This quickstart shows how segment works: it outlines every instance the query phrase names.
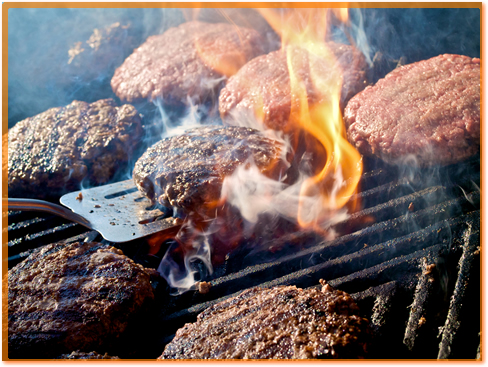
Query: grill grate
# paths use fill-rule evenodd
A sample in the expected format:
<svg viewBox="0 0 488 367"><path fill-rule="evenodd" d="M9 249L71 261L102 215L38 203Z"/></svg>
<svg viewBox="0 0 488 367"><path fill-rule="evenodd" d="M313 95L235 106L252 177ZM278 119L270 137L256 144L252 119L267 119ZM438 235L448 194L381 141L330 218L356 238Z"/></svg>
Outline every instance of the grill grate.
<svg viewBox="0 0 488 367"><path fill-rule="evenodd" d="M197 314L206 308L251 286L295 285L302 288L317 287L320 279L326 279L332 286L350 293L356 300L364 314L371 322L376 337L369 357L393 359L445 358L475 359L479 355L480 325L480 162L479 158L437 170L410 171L389 167L375 161L366 161L367 172L363 175L359 197L363 209L335 227L339 236L331 241L323 241L313 233L301 232L274 240L263 248L243 247L228 256L227 260L205 279L213 284L209 293L188 292L178 296L171 296L166 282L162 281L156 287L157 296L153 318L147 328L160 330L159 337L149 337L121 357L151 359L159 356L178 328L195 320ZM55 242L73 242L87 237L100 240L98 233L87 231L84 227L47 215L9 212L9 267L13 266L37 248L45 244ZM146 266L157 267L160 257L149 255L144 241L116 245L135 260ZM276 249L270 254L269 247Z"/></svg>

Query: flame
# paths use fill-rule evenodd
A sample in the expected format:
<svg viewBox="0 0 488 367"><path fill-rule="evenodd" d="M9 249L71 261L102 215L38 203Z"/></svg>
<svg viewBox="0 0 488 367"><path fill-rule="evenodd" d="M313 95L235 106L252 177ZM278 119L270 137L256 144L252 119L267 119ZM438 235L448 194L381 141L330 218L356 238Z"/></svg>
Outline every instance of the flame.
<svg viewBox="0 0 488 367"><path fill-rule="evenodd" d="M273 162L267 167L259 167L253 162L247 162L237 168L235 172L224 178L220 198L216 200L207 198L201 211L188 216L175 238L178 247L168 249L158 269L171 286L182 292L195 286L195 271L191 265L192 259L202 260L211 273L212 266L222 262L227 254L241 244L243 240L268 245L268 235L279 236L280 232L304 230L323 234L327 238L333 238L332 225L347 218L347 209L353 209L357 203L351 199L356 191L362 172L362 160L360 155L347 140L341 109L342 69L326 42L331 22L348 24L348 9L265 9L258 10L282 38L282 51L286 57L290 82L291 103L289 120L280 132L267 130L263 124L259 125L268 116L266 95L257 95L253 107L255 116L237 116L238 123L244 125L256 123L263 132L283 141L284 155L295 154L294 161L298 165L279 178L275 172L282 172L279 162ZM195 43L198 54L206 64L227 77L233 75L245 63L244 52L237 51L226 59L219 58L219 54L203 38ZM205 212L213 212L216 216L199 216ZM162 238L153 237L157 244ZM160 250L151 243L153 251Z"/></svg>
<svg viewBox="0 0 488 367"><path fill-rule="evenodd" d="M345 206L356 191L362 172L362 163L361 156L347 140L340 105L342 82L342 71L333 53L327 46L326 41L331 15L343 23L348 23L348 9L291 9L279 15L274 9L260 9L261 13L282 38L282 51L286 53L289 74L292 99L290 122L294 128L312 134L325 149L326 159L324 164L313 177L309 178L302 183L297 216L298 223L303 227L316 227L320 228L320 224L330 219L337 211ZM308 70L309 76L318 98L309 98L306 81L301 70ZM311 198L315 198L314 205L310 206ZM323 73L324 68L331 72ZM304 55L307 57L299 57L295 55Z"/></svg>
<svg viewBox="0 0 488 367"><path fill-rule="evenodd" d="M349 12L347 8L333 8L332 11L336 18L341 22L347 24L349 20Z"/></svg>

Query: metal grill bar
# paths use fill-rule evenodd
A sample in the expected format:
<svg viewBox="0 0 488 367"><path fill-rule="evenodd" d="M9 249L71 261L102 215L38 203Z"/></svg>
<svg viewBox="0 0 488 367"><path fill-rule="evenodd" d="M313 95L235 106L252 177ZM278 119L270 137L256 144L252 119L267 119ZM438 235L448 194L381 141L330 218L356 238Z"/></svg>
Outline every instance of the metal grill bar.
<svg viewBox="0 0 488 367"><path fill-rule="evenodd" d="M449 167L437 173L436 180L419 180L415 183L385 166L365 173L361 181L362 192L358 193L363 209L335 227L339 235L334 241L324 241L312 232L300 232L278 238L260 248L245 246L230 254L226 262L215 270L214 275L206 278L213 284L209 293L188 292L178 296L170 296L165 282L161 281L157 289L154 322L147 328L162 330L158 338L146 342L144 358L157 358L179 327L195 320L197 314L212 305L234 295L251 286L271 287L278 285L296 285L302 288L317 287L320 279L325 279L332 286L350 293L355 299L375 331L375 342L370 353L371 358L475 358L479 343L479 316L472 318L479 310L479 282L475 278L480 274L479 255L479 228L480 224L479 159L462 165ZM98 234L58 218L35 216L30 213L9 213L9 266L13 266L39 247L52 242L72 242L89 237L92 241ZM121 245L126 254L153 266L159 263L157 256L147 256L147 243L140 241ZM268 247L273 247L276 251L271 256Z"/></svg>

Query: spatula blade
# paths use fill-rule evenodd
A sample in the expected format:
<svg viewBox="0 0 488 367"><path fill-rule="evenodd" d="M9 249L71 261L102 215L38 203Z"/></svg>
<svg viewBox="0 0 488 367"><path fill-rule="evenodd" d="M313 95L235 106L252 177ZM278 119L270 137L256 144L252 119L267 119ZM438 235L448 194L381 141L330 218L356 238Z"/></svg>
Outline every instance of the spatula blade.
<svg viewBox="0 0 488 367"><path fill-rule="evenodd" d="M74 212L84 217L90 221L94 230L98 231L106 240L117 243L130 241L156 233L178 228L174 218L167 215L158 208L151 207L150 201L142 196L132 180L127 180L116 183L73 192L61 197L60 202Z"/></svg>

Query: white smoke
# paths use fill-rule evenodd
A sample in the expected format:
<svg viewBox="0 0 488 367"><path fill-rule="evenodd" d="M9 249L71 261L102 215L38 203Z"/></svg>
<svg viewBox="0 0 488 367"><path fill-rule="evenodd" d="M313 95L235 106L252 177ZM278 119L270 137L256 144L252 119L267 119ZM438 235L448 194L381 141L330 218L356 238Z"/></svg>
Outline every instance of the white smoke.
<svg viewBox="0 0 488 367"><path fill-rule="evenodd" d="M193 239L184 241L184 243L175 243L170 246L166 252L157 270L165 278L168 283L174 290L173 294L181 294L191 289L194 289L198 281L199 272L193 265L195 261L199 261L204 264L209 274L213 274L213 268L211 260L211 249L209 241L209 234L204 232L199 231L193 226L191 222L186 222L180 231L179 236L188 231ZM183 250L183 262L178 262L175 258L175 251Z"/></svg>

